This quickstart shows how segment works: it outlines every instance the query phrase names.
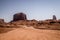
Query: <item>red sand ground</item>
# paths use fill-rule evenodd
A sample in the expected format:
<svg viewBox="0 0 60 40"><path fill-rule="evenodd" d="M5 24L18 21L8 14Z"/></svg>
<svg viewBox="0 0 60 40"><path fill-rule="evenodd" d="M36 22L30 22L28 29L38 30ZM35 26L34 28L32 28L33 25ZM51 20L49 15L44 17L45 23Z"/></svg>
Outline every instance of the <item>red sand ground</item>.
<svg viewBox="0 0 60 40"><path fill-rule="evenodd" d="M17 28L13 30L6 33L0 34L0 40L60 40L60 31L58 30L45 30L39 29L41 30L36 29L26 28Z"/></svg>

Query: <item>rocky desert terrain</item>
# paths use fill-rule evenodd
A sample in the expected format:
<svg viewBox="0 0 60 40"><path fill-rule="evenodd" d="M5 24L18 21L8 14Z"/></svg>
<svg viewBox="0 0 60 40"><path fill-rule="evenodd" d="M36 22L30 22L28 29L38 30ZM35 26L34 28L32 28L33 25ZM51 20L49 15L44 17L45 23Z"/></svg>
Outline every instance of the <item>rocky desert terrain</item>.
<svg viewBox="0 0 60 40"><path fill-rule="evenodd" d="M34 19L32 20L28 20L25 14L21 13L17 13L19 14L15 14L13 17L13 20L9 22L8 23L4 22L4 19L0 19L0 40L60 40L60 20L56 20L56 17L54 15L53 19L42 20L44 21L40 20L38 21Z"/></svg>

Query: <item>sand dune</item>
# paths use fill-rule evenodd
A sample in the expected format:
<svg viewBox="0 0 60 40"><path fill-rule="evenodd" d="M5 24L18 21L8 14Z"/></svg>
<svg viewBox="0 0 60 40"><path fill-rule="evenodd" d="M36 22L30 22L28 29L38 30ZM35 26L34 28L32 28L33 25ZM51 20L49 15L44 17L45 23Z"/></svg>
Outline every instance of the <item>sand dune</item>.
<svg viewBox="0 0 60 40"><path fill-rule="evenodd" d="M60 31L58 30L41 30L28 28L17 28L17 29L10 31L6 33L0 34L0 40L60 40Z"/></svg>

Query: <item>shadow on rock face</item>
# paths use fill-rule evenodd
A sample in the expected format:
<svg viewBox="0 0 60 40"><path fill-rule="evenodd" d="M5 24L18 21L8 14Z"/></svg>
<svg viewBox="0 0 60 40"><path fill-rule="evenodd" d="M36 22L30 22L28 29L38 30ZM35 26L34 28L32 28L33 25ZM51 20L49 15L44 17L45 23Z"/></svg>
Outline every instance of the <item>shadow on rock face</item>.
<svg viewBox="0 0 60 40"><path fill-rule="evenodd" d="M26 14L25 14L21 12L22 13L17 13L13 15L13 21L23 20L27 20Z"/></svg>

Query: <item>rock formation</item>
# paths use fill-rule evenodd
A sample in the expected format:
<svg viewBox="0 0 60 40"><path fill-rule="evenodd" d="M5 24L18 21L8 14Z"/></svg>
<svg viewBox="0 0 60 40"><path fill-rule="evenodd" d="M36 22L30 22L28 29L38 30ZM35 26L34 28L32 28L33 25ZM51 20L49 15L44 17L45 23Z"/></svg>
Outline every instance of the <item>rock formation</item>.
<svg viewBox="0 0 60 40"><path fill-rule="evenodd" d="M57 19L55 15L53 15L53 20L56 20Z"/></svg>
<svg viewBox="0 0 60 40"><path fill-rule="evenodd" d="M0 19L0 24L3 23L4 23L4 19Z"/></svg>
<svg viewBox="0 0 60 40"><path fill-rule="evenodd" d="M23 20L27 20L26 14L25 14L21 12L22 13L17 13L13 15L13 21Z"/></svg>

